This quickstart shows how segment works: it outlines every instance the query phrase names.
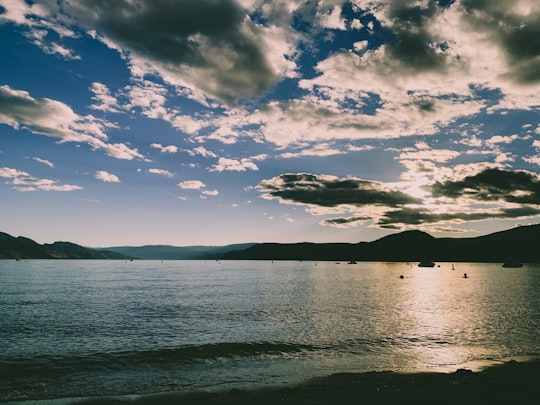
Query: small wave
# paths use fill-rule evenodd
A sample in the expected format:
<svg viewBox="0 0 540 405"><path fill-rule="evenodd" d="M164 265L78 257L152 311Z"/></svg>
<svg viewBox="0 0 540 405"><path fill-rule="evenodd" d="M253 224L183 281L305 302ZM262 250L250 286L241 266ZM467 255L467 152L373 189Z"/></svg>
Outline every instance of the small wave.
<svg viewBox="0 0 540 405"><path fill-rule="evenodd" d="M320 350L317 346L279 342L272 342L263 341L259 342L225 343L218 343L136 351L109 352L80 355L44 355L29 357L4 358L0 357L0 379L5 378L21 377L43 373L50 375L89 371L111 371L144 367L171 367L183 364L224 359L238 359L247 357L266 356L284 356L292 354Z"/></svg>

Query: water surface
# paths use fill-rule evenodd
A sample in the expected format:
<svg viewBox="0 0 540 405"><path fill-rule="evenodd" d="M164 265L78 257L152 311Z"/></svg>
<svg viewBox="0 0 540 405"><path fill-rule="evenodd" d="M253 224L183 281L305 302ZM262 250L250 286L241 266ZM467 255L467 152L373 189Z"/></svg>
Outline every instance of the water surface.
<svg viewBox="0 0 540 405"><path fill-rule="evenodd" d="M436 268L418 268L415 263L368 263L229 261L61 261L49 260L9 261L0 261L0 400L18 400L212 389L298 382L310 377L342 372L362 372L378 370L454 369L467 362L540 354L540 265L529 265L516 269L505 269L499 264L455 263L442 263Z"/></svg>

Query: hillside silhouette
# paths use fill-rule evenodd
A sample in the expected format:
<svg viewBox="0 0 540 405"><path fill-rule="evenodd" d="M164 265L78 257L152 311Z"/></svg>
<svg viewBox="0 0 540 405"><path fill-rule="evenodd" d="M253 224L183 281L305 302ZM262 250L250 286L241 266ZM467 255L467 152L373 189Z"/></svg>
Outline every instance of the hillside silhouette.
<svg viewBox="0 0 540 405"><path fill-rule="evenodd" d="M271 243L256 244L244 250L227 253L221 259L228 260L330 260L341 261L345 260L366 261L398 261L411 262L425 260L431 260L445 262L504 262L509 260L524 262L540 262L540 224L527 226L522 226L491 234L472 238L436 238L424 232L416 230L392 234L371 242L349 243L293 243L289 244Z"/></svg>
<svg viewBox="0 0 540 405"><path fill-rule="evenodd" d="M92 249L68 242L57 242L41 245L30 239L23 237L16 237L0 232L0 259L127 259L182 260L303 260L336 261L394 261L413 262L427 260L446 262L504 262L513 261L529 263L540 262L540 224L520 227L472 238L436 238L422 231L414 230L392 234L370 242L348 243L251 243L221 246L191 246L185 247L163 246L123 247L100 249Z"/></svg>
<svg viewBox="0 0 540 405"><path fill-rule="evenodd" d="M69 242L55 242L51 244L39 244L31 239L23 237L14 237L6 233L0 232L0 259L128 259L127 256L114 252L91 249Z"/></svg>

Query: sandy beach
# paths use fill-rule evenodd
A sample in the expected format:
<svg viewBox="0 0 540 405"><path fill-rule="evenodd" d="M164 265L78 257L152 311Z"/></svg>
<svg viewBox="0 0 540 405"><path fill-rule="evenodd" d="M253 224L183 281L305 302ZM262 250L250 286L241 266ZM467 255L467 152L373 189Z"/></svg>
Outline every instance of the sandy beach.
<svg viewBox="0 0 540 405"><path fill-rule="evenodd" d="M410 373L382 372L374 372L358 374L350 373L337 374L315 379L296 385L257 389L236 389L220 392L168 393L137 397L90 399L75 401L78 405L103 404L189 404L201 405L206 404L310 404L314 405L331 404L469 404L523 404L536 403L540 395L540 361L518 362L513 360L476 372L463 368L451 373L431 372Z"/></svg>

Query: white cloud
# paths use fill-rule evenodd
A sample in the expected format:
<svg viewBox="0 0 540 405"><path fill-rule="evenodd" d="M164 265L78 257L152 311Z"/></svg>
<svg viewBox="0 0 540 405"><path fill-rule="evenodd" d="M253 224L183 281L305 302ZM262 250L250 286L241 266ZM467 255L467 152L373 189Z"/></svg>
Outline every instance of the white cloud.
<svg viewBox="0 0 540 405"><path fill-rule="evenodd" d="M116 175L109 173L105 171L96 171L93 177L104 182L114 183L118 183L121 181L120 180Z"/></svg>
<svg viewBox="0 0 540 405"><path fill-rule="evenodd" d="M150 145L153 148L160 150L161 153L168 153L172 154L177 153L179 149L178 147L173 145L165 146L162 145L158 143L154 143Z"/></svg>
<svg viewBox="0 0 540 405"><path fill-rule="evenodd" d="M95 94L92 98L95 102L89 107L95 110L107 112L111 112L116 113L121 111L118 100L113 96L111 95L110 91L106 85L98 82L93 82L90 90Z"/></svg>
<svg viewBox="0 0 540 405"><path fill-rule="evenodd" d="M500 144L501 143L505 144L509 144L519 139L519 136L515 134L516 135L507 136L503 136L497 135L490 138L486 140L486 143L490 145Z"/></svg>
<svg viewBox="0 0 540 405"><path fill-rule="evenodd" d="M0 177L11 179L11 184L14 186L13 189L20 192L28 192L41 190L42 191L70 191L81 190L82 187L71 185L59 185L57 180L42 179L31 176L29 173L6 167L0 167Z"/></svg>
<svg viewBox="0 0 540 405"><path fill-rule="evenodd" d="M19 170L6 167L0 167L0 177L9 178L26 177L31 176L27 173L23 171L19 171Z"/></svg>
<svg viewBox="0 0 540 405"><path fill-rule="evenodd" d="M193 117L186 115L179 115L174 116L171 120L171 125L175 128L184 132L187 134L195 134L204 127L208 125L207 123L201 120L198 120Z"/></svg>
<svg viewBox="0 0 540 405"><path fill-rule="evenodd" d="M47 160L39 158L40 157L38 157L31 158L36 161L52 168L54 168L54 164L51 162Z"/></svg>
<svg viewBox="0 0 540 405"><path fill-rule="evenodd" d="M191 156L199 155L206 158L216 158L217 156L215 153L207 149L203 146L199 146L187 151Z"/></svg>
<svg viewBox="0 0 540 405"><path fill-rule="evenodd" d="M219 191L217 190L206 190L202 191L202 194L209 196L215 196L219 195Z"/></svg>
<svg viewBox="0 0 540 405"><path fill-rule="evenodd" d="M177 184L178 187L182 189L190 189L199 190L207 186L201 181L197 180L186 180L188 181L183 181Z"/></svg>
<svg viewBox="0 0 540 405"><path fill-rule="evenodd" d="M167 90L164 86L155 83L148 80L142 80L133 85L127 87L127 95L130 101L130 103L124 107L128 109L139 108L142 112L142 114L150 118L157 119L161 119L170 120L169 113L165 107Z"/></svg>
<svg viewBox="0 0 540 405"><path fill-rule="evenodd" d="M345 153L344 152L331 146L330 144L326 143L321 143L304 149L299 152L288 152L278 155L282 158L295 158L303 156L319 156L319 157L336 155Z"/></svg>
<svg viewBox="0 0 540 405"><path fill-rule="evenodd" d="M147 171L150 173L160 175L166 177L170 177L170 178L174 177L174 174L171 172L167 170L160 169L154 168L152 168Z"/></svg>
<svg viewBox="0 0 540 405"><path fill-rule="evenodd" d="M257 165L249 158L243 158L239 160L234 159L230 159L221 157L218 161L218 163L212 166L210 171L224 172L222 171L236 171L241 172L249 170L257 171L258 169Z"/></svg>
<svg viewBox="0 0 540 405"><path fill-rule="evenodd" d="M528 157L524 157L523 160L528 163L533 164L540 166L540 155L534 155L536 156Z"/></svg>
<svg viewBox="0 0 540 405"><path fill-rule="evenodd" d="M25 35L31 40L33 44L41 48L44 53L57 55L64 59L73 60L81 59L79 55L75 54L73 50L53 41L47 41L47 37L50 31L55 32L60 38L69 37L73 38L77 36L75 32L55 18L51 18L51 14L58 11L58 6L51 1L46 4L40 3L29 4L23 0L2 0L0 4L3 8L3 12L0 15L0 24L7 21L28 27L28 30Z"/></svg>
<svg viewBox="0 0 540 405"><path fill-rule="evenodd" d="M323 11L319 10L317 14L318 23L319 23L321 27L331 29L342 30L346 29L344 20L341 16L342 10L340 6L336 5L331 8L327 9Z"/></svg>
<svg viewBox="0 0 540 405"><path fill-rule="evenodd" d="M399 157L400 160L430 160L438 162L446 162L455 158L461 154L457 151L446 149L423 149L418 151L409 151L401 153Z"/></svg>
<svg viewBox="0 0 540 405"><path fill-rule="evenodd" d="M67 48L55 42L48 44L42 40L45 39L40 35L34 36L34 44L41 48L45 53L50 54L56 54L64 59L73 60L80 60L81 58L79 55L75 54L73 50ZM37 32L35 30L34 34Z"/></svg>

